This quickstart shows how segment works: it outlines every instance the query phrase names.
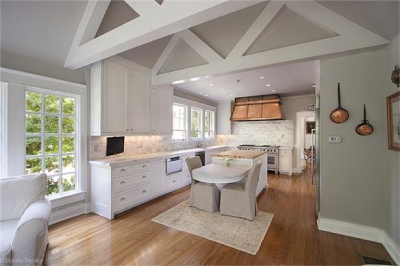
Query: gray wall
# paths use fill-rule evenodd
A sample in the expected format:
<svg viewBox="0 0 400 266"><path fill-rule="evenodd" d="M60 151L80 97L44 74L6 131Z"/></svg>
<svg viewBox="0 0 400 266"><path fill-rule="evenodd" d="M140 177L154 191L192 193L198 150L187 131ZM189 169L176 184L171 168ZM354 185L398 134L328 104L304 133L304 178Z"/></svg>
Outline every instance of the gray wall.
<svg viewBox="0 0 400 266"><path fill-rule="evenodd" d="M29 58L15 54L9 53L1 50L0 66L11 69L29 73L58 79L77 83L81 84L85 84L85 73L83 70L79 71L75 71L58 66Z"/></svg>
<svg viewBox="0 0 400 266"><path fill-rule="evenodd" d="M399 245L400 245L400 201L399 193L400 189L400 152L387 149L387 134L384 133L383 156L385 175L386 179L385 180L385 212L384 229L391 238ZM384 95L381 100L381 103L385 113L386 111L386 106L385 101L387 96L399 91L395 84L390 81L389 76L395 65L400 65L399 44L400 46L399 36L397 36L387 48L386 51L387 60L385 80L386 84L383 88Z"/></svg>
<svg viewBox="0 0 400 266"><path fill-rule="evenodd" d="M385 195L385 187L384 162L382 158L382 150L385 146L384 140L386 132L385 113L382 107L383 101L382 89L388 76L384 69L385 61L385 50L381 49L376 51L360 53L321 61L321 195L321 217L379 228L383 228L383 222ZM340 81L342 88L342 105L350 112L350 118L346 123L338 125L330 121L329 115L337 106L337 85ZM370 136L362 137L356 134L355 128L362 120L362 110L364 102L367 107L368 119L375 129L374 133ZM342 137L342 144L329 144L327 138L332 135L338 135Z"/></svg>

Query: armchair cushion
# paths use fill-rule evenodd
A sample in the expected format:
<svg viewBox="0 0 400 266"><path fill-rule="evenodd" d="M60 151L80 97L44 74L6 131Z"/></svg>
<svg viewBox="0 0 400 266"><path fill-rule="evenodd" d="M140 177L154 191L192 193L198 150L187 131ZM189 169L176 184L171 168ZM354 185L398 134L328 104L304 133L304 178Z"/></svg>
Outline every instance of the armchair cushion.
<svg viewBox="0 0 400 266"><path fill-rule="evenodd" d="M0 221L13 220L20 219L23 214L30 204L36 201L44 199L46 191L46 180L47 178L45 174L40 174L35 176L31 175L18 177L13 177L0 179L0 191L1 195L0 206Z"/></svg>
<svg viewBox="0 0 400 266"><path fill-rule="evenodd" d="M8 263L11 259L11 245L15 235L16 229L18 222L18 220L7 220L9 221L0 222L0 265L7 265Z"/></svg>

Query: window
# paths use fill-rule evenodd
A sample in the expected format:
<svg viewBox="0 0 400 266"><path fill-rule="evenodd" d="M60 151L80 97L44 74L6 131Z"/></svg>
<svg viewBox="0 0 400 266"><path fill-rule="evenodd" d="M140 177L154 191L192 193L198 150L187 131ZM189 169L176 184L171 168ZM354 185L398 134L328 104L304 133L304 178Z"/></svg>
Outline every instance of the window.
<svg viewBox="0 0 400 266"><path fill-rule="evenodd" d="M77 167L76 166L78 150L77 143L77 107L77 98L73 96L67 96L62 94L52 93L45 93L33 90L27 90L25 97L26 114L25 119L26 144L25 171L29 174L44 172L48 175L47 186L47 195L57 194L76 190Z"/></svg>
<svg viewBox="0 0 400 266"><path fill-rule="evenodd" d="M0 84L0 177L3 176L3 170L2 166L3 162L3 125L4 121L3 114L3 84Z"/></svg>
<svg viewBox="0 0 400 266"><path fill-rule="evenodd" d="M215 116L213 111L210 111L206 110L205 113L205 139L210 139L214 138L214 118Z"/></svg>
<svg viewBox="0 0 400 266"><path fill-rule="evenodd" d="M175 141L183 141L187 139L187 106L174 103L173 106L173 133L172 140Z"/></svg>
<svg viewBox="0 0 400 266"><path fill-rule="evenodd" d="M191 111L191 139L193 140L197 140L202 139L202 109L193 108L192 106Z"/></svg>

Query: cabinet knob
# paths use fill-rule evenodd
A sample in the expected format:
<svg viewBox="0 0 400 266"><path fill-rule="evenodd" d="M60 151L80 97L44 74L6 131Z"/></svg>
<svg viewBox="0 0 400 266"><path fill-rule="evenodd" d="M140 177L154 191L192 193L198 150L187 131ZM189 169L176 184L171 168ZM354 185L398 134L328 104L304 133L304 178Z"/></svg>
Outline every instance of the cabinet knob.
<svg viewBox="0 0 400 266"><path fill-rule="evenodd" d="M129 130L132 131L133 131L133 129Z"/></svg>
<svg viewBox="0 0 400 266"><path fill-rule="evenodd" d="M121 181L120 184L122 185L126 183L125 181Z"/></svg>
<svg viewBox="0 0 400 266"><path fill-rule="evenodd" d="M129 129L126 129L126 131L129 131Z"/></svg>
<svg viewBox="0 0 400 266"><path fill-rule="evenodd" d="M120 200L121 202L125 201L125 198L123 196Z"/></svg>
<svg viewBox="0 0 400 266"><path fill-rule="evenodd" d="M146 165L142 165L142 168L146 168L147 166Z"/></svg>
<svg viewBox="0 0 400 266"><path fill-rule="evenodd" d="M144 190L143 189L142 193L146 193L148 191Z"/></svg>
<svg viewBox="0 0 400 266"><path fill-rule="evenodd" d="M121 169L120 172L125 172L126 170L125 169Z"/></svg>
<svg viewBox="0 0 400 266"><path fill-rule="evenodd" d="M146 178L145 174L143 177L142 175L142 179L146 179Z"/></svg>
<svg viewBox="0 0 400 266"><path fill-rule="evenodd" d="M175 181L177 180L173 180L173 183L177 182Z"/></svg>

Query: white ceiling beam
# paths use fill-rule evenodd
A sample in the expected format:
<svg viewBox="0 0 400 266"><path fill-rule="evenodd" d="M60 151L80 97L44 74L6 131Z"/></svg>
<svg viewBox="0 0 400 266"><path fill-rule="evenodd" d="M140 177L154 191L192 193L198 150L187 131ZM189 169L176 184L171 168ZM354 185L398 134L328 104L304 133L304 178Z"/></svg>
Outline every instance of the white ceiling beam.
<svg viewBox="0 0 400 266"><path fill-rule="evenodd" d="M170 54L171 54L181 38L180 37L178 34L174 34L173 36L165 48L153 67L152 71L153 75L155 75L159 72L161 68L164 64L168 58Z"/></svg>
<svg viewBox="0 0 400 266"><path fill-rule="evenodd" d="M261 0L249 1L221 0L204 1L179 1L167 0L152 14L141 16L125 24L94 39L80 45L75 44L71 49L63 66L73 69L77 69L98 61L144 44L175 33L216 18L242 9L258 3ZM91 16L90 12L85 11L83 21L90 19L85 16ZM88 23L82 23L82 28ZM104 0L95 0L100 2Z"/></svg>
<svg viewBox="0 0 400 266"><path fill-rule="evenodd" d="M136 12L141 16L150 15L156 10L161 8L161 6L154 0L125 0L126 3Z"/></svg>
<svg viewBox="0 0 400 266"><path fill-rule="evenodd" d="M271 1L260 14L250 27L235 46L232 50L227 57L227 59L237 58L242 56L261 33L265 28L279 12L281 10L285 3L284 1Z"/></svg>
<svg viewBox="0 0 400 266"><path fill-rule="evenodd" d="M167 84L177 80L189 80L194 77L198 77L211 76L258 68L283 63L296 61L317 59L322 56L381 45L389 43L389 41L367 30L313 1L286 1L286 6L322 27L332 31L338 34L338 36L280 48L254 54L243 56L241 53L246 51L251 44L250 40L254 41L262 31L261 26L257 26L256 31L254 27L249 27L248 39L245 39L237 49L236 56L231 56L223 60L208 64L156 75L153 73L152 83L155 85ZM279 11L282 6L277 4L268 17L272 20L274 13ZM272 1L269 5L274 4Z"/></svg>
<svg viewBox="0 0 400 266"><path fill-rule="evenodd" d="M224 60L223 58L208 45L190 30L188 29L181 32L177 33L183 40L197 52L209 63L213 63L219 61Z"/></svg>

